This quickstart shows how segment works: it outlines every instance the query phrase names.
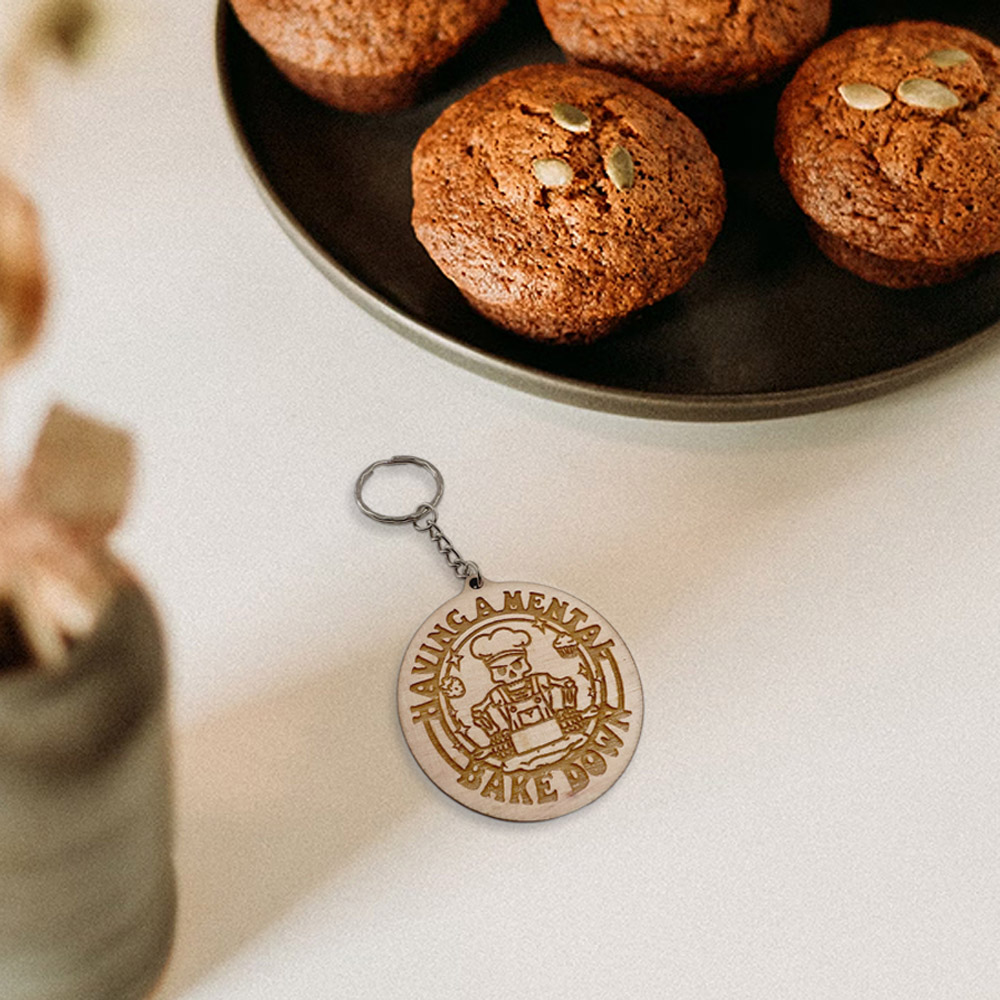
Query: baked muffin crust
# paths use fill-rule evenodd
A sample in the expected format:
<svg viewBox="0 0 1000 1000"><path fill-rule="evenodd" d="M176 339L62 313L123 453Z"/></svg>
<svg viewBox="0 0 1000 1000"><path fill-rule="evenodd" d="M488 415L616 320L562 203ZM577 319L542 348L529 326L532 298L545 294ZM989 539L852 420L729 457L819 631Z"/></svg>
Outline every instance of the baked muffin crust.
<svg viewBox="0 0 1000 1000"><path fill-rule="evenodd" d="M635 82L578 66L527 66L499 76L449 107L419 140L413 156L414 231L431 256L476 309L495 322L523 334L552 342L588 341L609 331L625 316L678 290L701 268L720 229L725 209L724 185L719 164L700 131L668 101ZM586 127L571 124L581 114L587 119Z"/></svg>
<svg viewBox="0 0 1000 1000"><path fill-rule="evenodd" d="M818 43L828 28L831 0L619 0L538 0L539 9L553 38L568 56L580 63L633 77L666 94L718 94L752 87L775 77L786 67L799 61Z"/></svg>
<svg viewBox="0 0 1000 1000"><path fill-rule="evenodd" d="M474 36L498 17L506 0L230 0L234 11L248 33L263 47L277 68L294 84L317 99L346 110L373 112L393 110L413 104L429 75L458 52Z"/></svg>
<svg viewBox="0 0 1000 1000"><path fill-rule="evenodd" d="M779 103L776 148L783 177L800 207L822 230L862 251L884 258L949 267L1000 251L1000 48L966 29L930 22L903 22L852 30L821 47L803 64ZM851 100L859 83L882 92L880 100Z"/></svg>

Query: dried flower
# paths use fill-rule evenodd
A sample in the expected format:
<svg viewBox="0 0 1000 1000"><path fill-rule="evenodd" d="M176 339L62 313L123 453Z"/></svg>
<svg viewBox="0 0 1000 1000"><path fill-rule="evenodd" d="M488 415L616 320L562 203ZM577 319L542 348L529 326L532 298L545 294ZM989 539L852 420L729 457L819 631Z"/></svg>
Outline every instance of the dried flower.
<svg viewBox="0 0 1000 1000"><path fill-rule="evenodd" d="M89 55L100 31L101 12L94 0L49 0L37 7L30 22L30 29L37 47L71 63L81 62Z"/></svg>
<svg viewBox="0 0 1000 1000"><path fill-rule="evenodd" d="M0 670L30 663L56 671L66 664L71 645L89 634L113 592L117 575L104 543L126 506L134 469L129 435L59 407L53 408L15 493L0 479ZM111 8L125 0L0 0L0 159L8 163L17 158L19 126L29 117L35 70L47 59L74 66L90 56L105 28ZM0 170L0 374L24 356L39 338L47 295L47 277L37 214L31 201Z"/></svg>
<svg viewBox="0 0 1000 1000"><path fill-rule="evenodd" d="M41 328L47 295L47 279L37 214L31 202L7 179L0 175L0 371L4 370L22 358L35 344Z"/></svg>
<svg viewBox="0 0 1000 1000"><path fill-rule="evenodd" d="M22 476L19 499L25 506L57 520L82 541L91 544L99 543L118 525L127 507L134 475L134 458L131 438L127 433L78 413L58 403L50 410L35 447L33 456Z"/></svg>
<svg viewBox="0 0 1000 1000"><path fill-rule="evenodd" d="M0 504L0 670L31 665L58 672L64 669L71 644L91 633L111 597L114 584L106 559L81 546L67 529L57 521L15 503L3 500Z"/></svg>
<svg viewBox="0 0 1000 1000"><path fill-rule="evenodd" d="M32 664L51 671L64 669L72 644L90 634L111 598L119 575L115 563L108 557L105 540L124 512L132 486L134 459L131 439L126 433L76 413L62 406L54 406L47 419L16 494L0 499L0 670Z"/></svg>
<svg viewBox="0 0 1000 1000"><path fill-rule="evenodd" d="M9 94L22 95L29 91L34 72L41 62L52 59L71 65L83 63L95 54L109 26L117 17L114 8L120 0L3 0L0 10L0 63L2 67L4 88Z"/></svg>

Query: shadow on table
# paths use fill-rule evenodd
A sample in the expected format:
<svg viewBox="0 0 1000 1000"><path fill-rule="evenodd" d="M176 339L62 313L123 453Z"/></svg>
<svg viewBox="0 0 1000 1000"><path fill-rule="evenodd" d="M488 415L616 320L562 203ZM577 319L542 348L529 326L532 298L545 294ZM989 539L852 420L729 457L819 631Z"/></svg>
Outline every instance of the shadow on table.
<svg viewBox="0 0 1000 1000"><path fill-rule="evenodd" d="M268 691L180 731L176 743L176 768L180 910L177 943L158 1000L180 1000L201 980L350 864L414 807L415 788L399 735L384 720L394 716L394 678L371 682L378 674L368 661L391 662L397 653L369 649L353 658L331 653L328 672L303 678L293 686Z"/></svg>

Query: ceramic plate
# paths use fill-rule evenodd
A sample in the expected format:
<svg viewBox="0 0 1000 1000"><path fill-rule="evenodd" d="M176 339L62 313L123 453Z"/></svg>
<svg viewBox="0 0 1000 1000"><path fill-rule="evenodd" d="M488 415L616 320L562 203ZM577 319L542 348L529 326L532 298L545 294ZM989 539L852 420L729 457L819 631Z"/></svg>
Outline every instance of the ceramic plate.
<svg viewBox="0 0 1000 1000"><path fill-rule="evenodd" d="M639 416L693 420L739 420L791 415L844 405L888 391L940 370L991 337L1000 317L1000 262L994 260L974 275L951 286L902 292L874 287L832 266L809 242L799 212L778 177L772 149L774 110L783 82L743 97L685 102L681 106L706 132L726 172L729 207L724 228L706 266L683 291L638 315L616 333L593 345L567 348L534 344L491 325L471 310L418 244L410 228L410 155L419 135L448 104L495 74L520 64L562 60L531 3L513 0L502 19L443 72L431 97L416 108L388 115L366 116L337 112L302 95L280 77L222 0L218 12L217 50L221 83L234 131L264 199L297 245L343 291L399 333L456 363L507 385L572 404ZM979 2L840 2L831 34L858 24L907 18L946 20L1000 40L1000 7Z"/></svg>

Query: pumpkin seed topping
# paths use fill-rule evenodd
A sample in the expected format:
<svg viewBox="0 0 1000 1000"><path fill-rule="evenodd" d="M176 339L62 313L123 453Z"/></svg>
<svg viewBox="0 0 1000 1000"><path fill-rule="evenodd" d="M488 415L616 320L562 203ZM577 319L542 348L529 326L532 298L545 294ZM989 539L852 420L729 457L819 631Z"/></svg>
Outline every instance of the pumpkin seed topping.
<svg viewBox="0 0 1000 1000"><path fill-rule="evenodd" d="M551 116L556 123L569 131L576 133L585 133L590 131L591 125L590 117L581 109L568 103L556 102L551 109Z"/></svg>
<svg viewBox="0 0 1000 1000"><path fill-rule="evenodd" d="M879 110L891 104L892 98L887 91L875 85L866 83L849 83L838 86L838 92L844 101L851 107L857 110L868 111Z"/></svg>
<svg viewBox="0 0 1000 1000"><path fill-rule="evenodd" d="M619 145L613 148L605 160L605 166L608 177L619 191L623 191L633 188L635 181L635 168L632 156L623 146Z"/></svg>
<svg viewBox="0 0 1000 1000"><path fill-rule="evenodd" d="M927 59L940 69L949 69L966 63L970 61L972 57L965 51L958 49L939 49L928 53Z"/></svg>
<svg viewBox="0 0 1000 1000"><path fill-rule="evenodd" d="M957 107L961 104L961 100L954 92L944 85L936 81L923 78L908 78L900 83L897 89L897 97L909 106L930 110L943 111Z"/></svg>
<svg viewBox="0 0 1000 1000"><path fill-rule="evenodd" d="M573 171L569 164L563 160L556 158L537 158L532 161L532 167L535 177L543 187L563 187L568 185L572 182L574 175Z"/></svg>

